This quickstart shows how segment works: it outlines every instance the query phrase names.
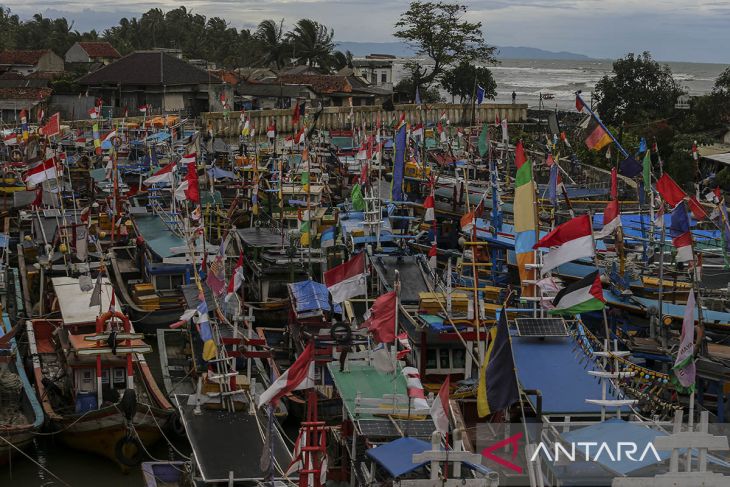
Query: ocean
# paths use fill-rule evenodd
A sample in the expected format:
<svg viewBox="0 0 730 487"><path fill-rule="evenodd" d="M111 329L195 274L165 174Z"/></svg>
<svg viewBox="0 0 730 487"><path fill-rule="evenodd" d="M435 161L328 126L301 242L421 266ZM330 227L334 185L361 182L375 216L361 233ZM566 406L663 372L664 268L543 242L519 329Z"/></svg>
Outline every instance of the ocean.
<svg viewBox="0 0 730 487"><path fill-rule="evenodd" d="M605 75L612 72L612 60L586 60L576 61L554 60L506 60L495 66L489 66L497 83L497 102L511 102L512 91L516 93L518 103L527 103L531 108L539 106L540 94L550 93L555 97L550 100L543 100L543 107L550 108L568 109L574 107L575 91L581 90L586 101L590 100L592 92L597 82ZM716 79L729 65L680 62L668 62L674 76L682 88L692 95L700 95L708 93L712 88Z"/></svg>

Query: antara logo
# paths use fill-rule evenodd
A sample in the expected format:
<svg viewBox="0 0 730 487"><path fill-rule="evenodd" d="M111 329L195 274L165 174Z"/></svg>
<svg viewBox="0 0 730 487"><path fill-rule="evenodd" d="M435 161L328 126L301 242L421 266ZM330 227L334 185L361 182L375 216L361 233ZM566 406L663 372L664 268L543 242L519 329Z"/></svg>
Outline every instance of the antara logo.
<svg viewBox="0 0 730 487"><path fill-rule="evenodd" d="M633 442L617 442L614 449L608 442L581 442L569 443L570 449L558 442L554 443L552 452L543 442L539 442L530 459L531 462L536 462L541 451L545 459L551 462L558 462L563 456L565 460L573 462L576 461L577 452L583 454L578 460L591 461L597 462L601 457L605 461L609 459L615 462L625 459L636 462L642 462L650 453L658 462L662 461L652 442L648 442L642 451L640 456L637 459L636 454L639 450L639 446Z"/></svg>

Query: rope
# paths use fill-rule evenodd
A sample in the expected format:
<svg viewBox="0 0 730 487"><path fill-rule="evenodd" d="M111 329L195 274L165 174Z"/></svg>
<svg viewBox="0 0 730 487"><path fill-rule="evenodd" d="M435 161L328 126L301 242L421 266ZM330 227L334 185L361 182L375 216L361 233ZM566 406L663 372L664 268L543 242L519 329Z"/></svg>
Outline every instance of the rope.
<svg viewBox="0 0 730 487"><path fill-rule="evenodd" d="M8 440L2 436L0 436L0 440L4 441L6 443L12 448L16 450L37 466L50 475L66 486L71 487L71 485L59 477L34 459L21 449Z"/></svg>

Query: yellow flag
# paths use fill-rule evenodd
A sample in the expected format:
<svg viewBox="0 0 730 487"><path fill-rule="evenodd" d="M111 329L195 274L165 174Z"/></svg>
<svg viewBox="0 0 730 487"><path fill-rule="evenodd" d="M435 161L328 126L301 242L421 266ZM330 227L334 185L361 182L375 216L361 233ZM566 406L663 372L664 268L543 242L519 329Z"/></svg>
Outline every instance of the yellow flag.
<svg viewBox="0 0 730 487"><path fill-rule="evenodd" d="M217 348L215 342L212 340L207 340L204 344L202 356L205 361L209 361L215 358L217 353Z"/></svg>
<svg viewBox="0 0 730 487"><path fill-rule="evenodd" d="M480 370L478 387L477 392L477 405L479 417L485 417L491 413L488 402L487 395L486 374L487 366L489 362L495 339L497 331L497 327L495 325L489 332L489 344L482 364Z"/></svg>

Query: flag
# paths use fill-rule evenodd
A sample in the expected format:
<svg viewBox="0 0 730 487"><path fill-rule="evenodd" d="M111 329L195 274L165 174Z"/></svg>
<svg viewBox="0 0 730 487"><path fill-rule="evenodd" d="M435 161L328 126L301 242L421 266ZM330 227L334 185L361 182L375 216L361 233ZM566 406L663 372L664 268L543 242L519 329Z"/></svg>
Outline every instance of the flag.
<svg viewBox="0 0 730 487"><path fill-rule="evenodd" d="M568 314L573 315L591 311L600 310L605 307L605 300L603 293L600 277L600 273L596 270L579 280L570 284L558 292L553 301L553 309L548 312L551 314Z"/></svg>
<svg viewBox="0 0 730 487"><path fill-rule="evenodd" d="M425 398L423 386L420 379L420 375L418 371L415 367L403 367L402 373L406 381L407 393L412 405L414 409L419 410L428 409L428 404Z"/></svg>
<svg viewBox="0 0 730 487"><path fill-rule="evenodd" d="M694 219L700 221L707 219L708 215L704 209L704 208L694 195L689 197L688 203L689 209Z"/></svg>
<svg viewBox="0 0 730 487"><path fill-rule="evenodd" d="M412 131L412 136L418 138L422 138L424 135L424 128L422 123L418 123L414 128Z"/></svg>
<svg viewBox="0 0 730 487"><path fill-rule="evenodd" d="M629 156L621 162L619 171L622 175L627 177L632 178L636 176L642 172L642 166L633 156Z"/></svg>
<svg viewBox="0 0 730 487"><path fill-rule="evenodd" d="M429 194L424 201L423 206L425 210L423 221L426 222L433 222L435 219L435 199L433 194Z"/></svg>
<svg viewBox="0 0 730 487"><path fill-rule="evenodd" d="M275 382L265 391L260 396L258 402L258 407L271 403L276 404L280 398L295 390L301 390L311 388L315 386L314 342L310 341L302 353L295 361L290 368L277 378Z"/></svg>
<svg viewBox="0 0 730 487"><path fill-rule="evenodd" d="M415 104L417 105L421 105L422 102L421 99L419 88L420 87L416 86L415 99Z"/></svg>
<svg viewBox="0 0 730 487"><path fill-rule="evenodd" d="M174 174L177 168L177 164L173 162L160 169L154 173L149 177L143 181L143 184L147 186L151 185L165 182L171 184L174 178Z"/></svg>
<svg viewBox="0 0 730 487"><path fill-rule="evenodd" d="M698 151L697 145L697 141L694 141L693 145L692 146L692 156L694 161L698 161L699 156Z"/></svg>
<svg viewBox="0 0 730 487"><path fill-rule="evenodd" d="M489 344L481 367L477 392L477 408L479 417L484 417L492 413L506 409L519 400L519 393L507 322L507 314L506 309L502 307L497 326L492 328L489 333Z"/></svg>
<svg viewBox="0 0 730 487"><path fill-rule="evenodd" d="M489 147L489 143L488 124L485 122L483 125L480 135L478 143L479 153L481 157L485 157L487 155Z"/></svg>
<svg viewBox="0 0 730 487"><path fill-rule="evenodd" d="M365 202L364 198L362 194L361 185L358 183L352 187L351 193L352 209L355 211L363 211L365 208Z"/></svg>
<svg viewBox="0 0 730 487"><path fill-rule="evenodd" d="M194 162L188 164L186 179L185 182L188 183L186 188L184 190L185 197L190 201L196 203L200 203L200 198L198 181L198 177L196 165Z"/></svg>
<svg viewBox="0 0 730 487"><path fill-rule="evenodd" d="M604 209L603 218L603 228L595 236L596 239L600 239L612 234L621 224L619 203L618 198L617 169L614 166L611 171L611 199Z"/></svg>
<svg viewBox="0 0 730 487"><path fill-rule="evenodd" d="M184 165L188 165L192 163L196 163L197 158L197 154L198 153L194 152L193 153L189 153L184 155L181 157L180 164Z"/></svg>
<svg viewBox="0 0 730 487"><path fill-rule="evenodd" d="M655 215L654 224L658 229L661 229L664 225L664 220L665 210L664 205L661 201L659 207L659 208Z"/></svg>
<svg viewBox="0 0 730 487"><path fill-rule="evenodd" d="M403 185L405 161L407 148L406 131L406 125L402 123L396 132L394 141L395 147L395 153L393 163L392 188L392 201L403 201Z"/></svg>
<svg viewBox="0 0 730 487"><path fill-rule="evenodd" d="M431 407L431 416L437 431L443 435L447 435L449 428L449 400L450 376L447 375L446 379L442 385Z"/></svg>
<svg viewBox="0 0 730 487"><path fill-rule="evenodd" d="M333 303L337 304L354 297L365 293L366 278L365 271L365 253L361 252L349 260L324 272L324 281L332 297Z"/></svg>
<svg viewBox="0 0 730 487"><path fill-rule="evenodd" d="M294 144L299 145L305 143L306 139L306 126L302 126L297 132L294 136L293 140Z"/></svg>
<svg viewBox="0 0 730 487"><path fill-rule="evenodd" d="M245 136L249 136L250 134L250 119L248 118L246 118L242 131L242 135Z"/></svg>
<svg viewBox="0 0 730 487"><path fill-rule="evenodd" d="M677 250L676 262L687 262L693 260L692 237L690 230L687 208L684 202L680 202L671 213L670 233L673 244Z"/></svg>
<svg viewBox="0 0 730 487"><path fill-rule="evenodd" d="M515 147L515 165L517 169L515 180L514 216L515 250L520 278L522 282L534 280L534 269L528 267L535 262L533 247L536 241L536 233L537 225L535 211L535 188L532 173L532 162L527 160L521 139ZM523 296L534 296L534 285L527 283L522 286Z"/></svg>
<svg viewBox="0 0 730 487"><path fill-rule="evenodd" d="M304 247L310 246L310 234L311 230L310 213L308 209L304 211L300 211L298 215L299 225L300 241L300 245Z"/></svg>
<svg viewBox="0 0 730 487"><path fill-rule="evenodd" d="M198 321L197 325L199 334L203 344L203 351L202 356L204 361L211 361L217 356L217 347L214 338L212 329L209 318L207 302L203 296L200 296L200 302L197 308Z"/></svg>
<svg viewBox="0 0 730 487"><path fill-rule="evenodd" d="M643 176L644 186L647 191L651 191L651 171L652 167L651 160L651 152L647 150L645 156L643 160Z"/></svg>
<svg viewBox="0 0 730 487"><path fill-rule="evenodd" d="M293 109L292 118L292 125L297 125L299 121L300 112L299 111L299 100L297 100Z"/></svg>
<svg viewBox="0 0 730 487"><path fill-rule="evenodd" d="M507 141L509 140L508 131L508 122L507 118L503 118L500 123L502 131L502 141Z"/></svg>
<svg viewBox="0 0 730 487"><path fill-rule="evenodd" d="M549 174L548 189L548 197L552 205L556 206L558 201L557 192L557 188L559 172L557 164L554 164L550 166Z"/></svg>
<svg viewBox="0 0 730 487"><path fill-rule="evenodd" d="M556 227L534 245L534 249L553 247L548 253L544 255L541 273L543 274L565 263L584 257L593 257L595 252L593 240L591 221L589 215L582 215L572 219L567 222Z"/></svg>
<svg viewBox="0 0 730 487"><path fill-rule="evenodd" d="M585 104L578 94L576 96L575 104L577 112L583 112L584 108L585 108Z"/></svg>
<svg viewBox="0 0 730 487"><path fill-rule="evenodd" d="M474 224L475 216L474 211L470 211L461 217L460 221L460 225L461 229L464 233L471 234Z"/></svg>
<svg viewBox="0 0 730 487"><path fill-rule="evenodd" d="M79 225L75 227L76 237L75 241L76 253L77 258L81 261L85 261L88 255L88 230L86 225Z"/></svg>
<svg viewBox="0 0 730 487"><path fill-rule="evenodd" d="M395 331L396 295L395 290L377 297L369 311L369 315L363 324L372 334L376 342L381 343L390 343L394 341L396 336Z"/></svg>
<svg viewBox="0 0 730 487"><path fill-rule="evenodd" d="M694 338L695 316L696 303L695 301L694 288L689 293L685 309L680 340L680 345L673 368L676 379L682 387L693 390L695 383L696 369L694 361Z"/></svg>
<svg viewBox="0 0 730 487"><path fill-rule="evenodd" d="M102 272L99 272L94 288L92 291L90 300L89 305L90 308L96 306L101 306L102 300Z"/></svg>
<svg viewBox="0 0 730 487"><path fill-rule="evenodd" d="M94 106L88 110L88 114L91 119L93 120L98 118L99 114L99 112L98 107Z"/></svg>
<svg viewBox="0 0 730 487"><path fill-rule="evenodd" d="M227 293L225 299L226 303L233 297L240 288L244 280L243 257L243 252L241 252L228 284L227 289Z"/></svg>
<svg viewBox="0 0 730 487"><path fill-rule="evenodd" d="M5 136L4 139L4 144L7 146L13 145L17 145L18 144L17 135L15 132L11 132L11 133Z"/></svg>
<svg viewBox="0 0 730 487"><path fill-rule="evenodd" d="M667 173L663 173L661 177L657 181L656 188L663 200L671 206L674 207L686 197L687 195L671 177Z"/></svg>
<svg viewBox="0 0 730 487"><path fill-rule="evenodd" d="M435 271L437 267L437 252L438 254L436 242L434 242L429 250L428 254L429 260L429 267L433 270Z"/></svg>
<svg viewBox="0 0 730 487"><path fill-rule="evenodd" d="M274 122L271 122L267 128L267 138L272 139L276 138L276 126Z"/></svg>
<svg viewBox="0 0 730 487"><path fill-rule="evenodd" d="M485 94L485 89L479 85L477 85L476 93L476 97L477 103L479 106L483 101Z"/></svg>
<svg viewBox="0 0 730 487"><path fill-rule="evenodd" d="M21 124L21 128L22 138L24 142L27 142L29 135L29 129L28 124L27 111L24 109L20 111L19 117Z"/></svg>
<svg viewBox="0 0 730 487"><path fill-rule="evenodd" d="M59 174L56 167L54 158L49 158L44 163L40 163L28 170L25 175L24 182L29 186L33 186L52 178L57 178Z"/></svg>
<svg viewBox="0 0 730 487"><path fill-rule="evenodd" d="M410 354L412 350L407 332L404 331L396 337L398 342L403 349L397 351L396 359L401 360L409 354Z"/></svg>
<svg viewBox="0 0 730 487"><path fill-rule="evenodd" d="M41 132L43 136L49 137L54 136L60 134L60 113L57 112L49 118L48 122L41 128Z"/></svg>
<svg viewBox="0 0 730 487"><path fill-rule="evenodd" d="M640 140L639 146L638 153L643 153L647 151L647 145L646 141L644 137L641 137Z"/></svg>
<svg viewBox="0 0 730 487"><path fill-rule="evenodd" d="M335 246L335 227L333 226L325 229L321 232L320 247L323 249Z"/></svg>
<svg viewBox="0 0 730 487"><path fill-rule="evenodd" d="M605 129L596 121L592 119L588 130L589 136L585 140L586 146L591 150L599 151L612 142L611 138Z"/></svg>
<svg viewBox="0 0 730 487"><path fill-rule="evenodd" d="M147 112L149 107L145 104L146 105L139 106L138 109L139 111L145 115L146 115Z"/></svg>
<svg viewBox="0 0 730 487"><path fill-rule="evenodd" d="M98 156L102 154L100 134L99 130L99 126L96 121L92 126L92 133L95 152Z"/></svg>

